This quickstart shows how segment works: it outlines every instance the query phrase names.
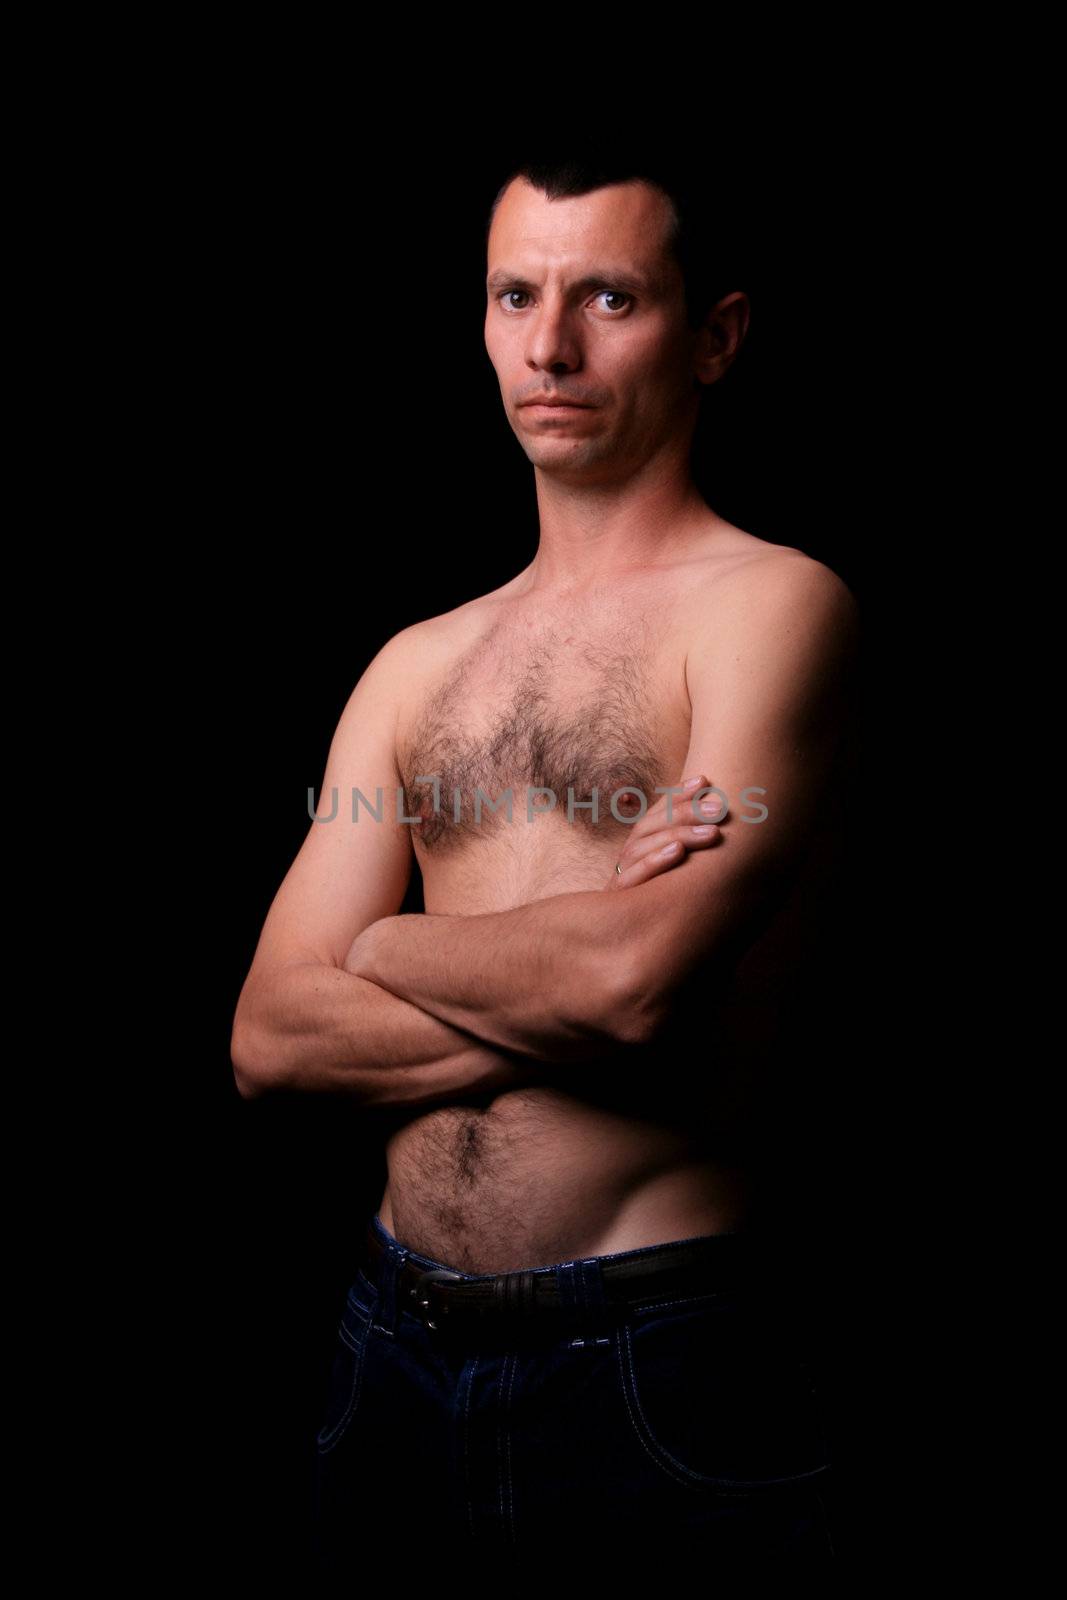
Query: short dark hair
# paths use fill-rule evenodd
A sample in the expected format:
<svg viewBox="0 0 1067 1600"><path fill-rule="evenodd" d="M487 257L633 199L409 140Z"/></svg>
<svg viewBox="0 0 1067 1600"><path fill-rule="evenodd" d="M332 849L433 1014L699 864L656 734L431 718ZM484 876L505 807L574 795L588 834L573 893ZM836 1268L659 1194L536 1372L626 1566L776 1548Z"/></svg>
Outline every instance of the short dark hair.
<svg viewBox="0 0 1067 1600"><path fill-rule="evenodd" d="M694 330L702 324L711 308L728 293L745 286L736 280L736 252L740 241L725 207L717 205L707 180L680 163L635 155L567 153L536 153L513 168L497 190L486 224L486 246L495 213L509 184L522 177L552 200L582 195L608 185L641 180L659 189L670 202L672 220L667 242L681 269L688 325Z"/></svg>

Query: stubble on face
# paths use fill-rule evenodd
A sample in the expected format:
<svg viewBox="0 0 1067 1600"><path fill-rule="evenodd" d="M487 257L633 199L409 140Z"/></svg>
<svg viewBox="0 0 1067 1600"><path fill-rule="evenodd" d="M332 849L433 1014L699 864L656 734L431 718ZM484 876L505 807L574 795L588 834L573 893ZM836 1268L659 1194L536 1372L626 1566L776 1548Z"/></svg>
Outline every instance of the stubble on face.
<svg viewBox="0 0 1067 1600"><path fill-rule="evenodd" d="M586 481L635 469L665 439L681 431L693 401L692 376L687 364L693 346L685 317L681 273L667 243L672 212L665 196L645 183L622 184L553 202L524 180L515 180L502 198L489 237L489 269L532 284L553 317L564 292L568 295L566 323L553 329L528 320L525 310L509 312L498 305L499 290L489 291L485 341L499 381L509 423L532 465ZM632 274L647 283L647 292L637 291L627 313L613 318L594 288L576 290L582 278L603 272L605 289ZM588 400L593 408L560 421L521 410L524 399L541 390Z"/></svg>

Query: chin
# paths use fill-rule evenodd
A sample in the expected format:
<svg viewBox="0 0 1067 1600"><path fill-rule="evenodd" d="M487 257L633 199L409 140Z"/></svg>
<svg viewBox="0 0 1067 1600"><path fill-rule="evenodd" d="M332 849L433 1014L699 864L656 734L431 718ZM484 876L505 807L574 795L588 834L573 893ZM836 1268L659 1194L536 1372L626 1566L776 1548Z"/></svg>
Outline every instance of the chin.
<svg viewBox="0 0 1067 1600"><path fill-rule="evenodd" d="M591 463L598 458L586 449L576 449L574 445L566 446L561 441L559 446L554 448L551 441L524 442L524 451L533 465L550 468L580 467Z"/></svg>
<svg viewBox="0 0 1067 1600"><path fill-rule="evenodd" d="M522 428L516 430L516 436L525 454L535 464L544 464L591 461L601 458L604 453L604 440L566 437L562 434L542 433L534 435Z"/></svg>

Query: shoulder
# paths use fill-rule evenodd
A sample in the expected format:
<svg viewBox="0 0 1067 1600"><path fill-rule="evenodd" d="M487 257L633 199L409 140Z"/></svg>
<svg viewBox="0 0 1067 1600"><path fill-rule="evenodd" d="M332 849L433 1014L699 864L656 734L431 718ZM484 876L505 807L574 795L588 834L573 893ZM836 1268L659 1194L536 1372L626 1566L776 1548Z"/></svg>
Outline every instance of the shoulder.
<svg viewBox="0 0 1067 1600"><path fill-rule="evenodd" d="M849 587L832 568L797 549L755 541L720 571L706 574L690 613L684 677L692 704L696 695L710 696L717 706L727 699L738 713L753 722L779 716L796 725L827 716L838 703L845 705L854 689L860 634L859 607Z"/></svg>
<svg viewBox="0 0 1067 1600"><path fill-rule="evenodd" d="M437 677L459 658L470 645L490 628L501 609L505 596L503 590L469 600L447 611L413 622L392 635L378 652L372 664L376 671L396 678L410 691L425 679Z"/></svg>
<svg viewBox="0 0 1067 1600"><path fill-rule="evenodd" d="M826 564L795 547L771 543L731 529L740 536L703 564L693 588L695 607L692 617L698 638L714 631L719 637L772 639L808 635L832 636L854 648L859 636L860 612L856 598L841 576Z"/></svg>
<svg viewBox="0 0 1067 1600"><path fill-rule="evenodd" d="M766 618L827 628L853 629L858 623L858 604L843 578L826 564L799 551L781 547L773 547L765 557L740 566L732 577L738 603L744 602L755 620Z"/></svg>

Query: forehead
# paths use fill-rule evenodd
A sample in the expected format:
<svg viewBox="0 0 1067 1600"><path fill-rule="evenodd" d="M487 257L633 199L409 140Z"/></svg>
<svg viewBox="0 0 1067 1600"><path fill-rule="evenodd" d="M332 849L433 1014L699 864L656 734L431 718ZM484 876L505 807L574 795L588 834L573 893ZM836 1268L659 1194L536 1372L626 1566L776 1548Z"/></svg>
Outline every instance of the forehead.
<svg viewBox="0 0 1067 1600"><path fill-rule="evenodd" d="M649 184L637 181L611 185L586 194L552 201L525 179L513 179L502 197L493 218L488 241L488 268L526 269L540 265L564 269L596 259L600 263L636 268L662 279L674 261L667 244L672 214L667 196Z"/></svg>

